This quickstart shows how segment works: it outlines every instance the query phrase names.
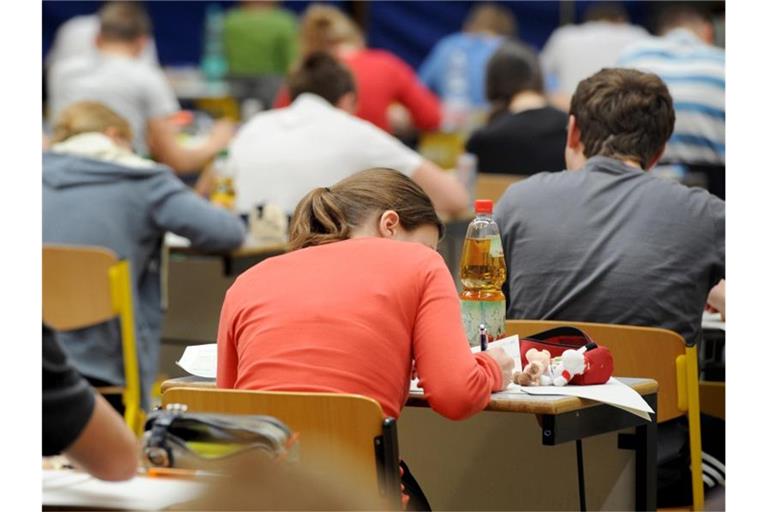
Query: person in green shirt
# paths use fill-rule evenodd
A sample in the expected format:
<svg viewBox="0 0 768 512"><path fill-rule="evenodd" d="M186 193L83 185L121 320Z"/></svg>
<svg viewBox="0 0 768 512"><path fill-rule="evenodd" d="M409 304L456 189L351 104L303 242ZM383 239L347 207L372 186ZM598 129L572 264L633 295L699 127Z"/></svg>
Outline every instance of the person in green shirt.
<svg viewBox="0 0 768 512"><path fill-rule="evenodd" d="M250 77L260 75L285 75L297 55L297 25L295 17L290 11L278 7L279 2L267 1L243 1L240 6L232 9L227 13L224 21L223 38L225 51L230 73L234 77Z"/></svg>

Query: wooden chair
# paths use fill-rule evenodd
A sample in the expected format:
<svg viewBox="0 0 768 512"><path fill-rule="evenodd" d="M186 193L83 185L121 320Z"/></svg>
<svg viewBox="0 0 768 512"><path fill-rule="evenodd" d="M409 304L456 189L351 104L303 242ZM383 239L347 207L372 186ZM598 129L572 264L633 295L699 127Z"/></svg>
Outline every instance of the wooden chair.
<svg viewBox="0 0 768 512"><path fill-rule="evenodd" d="M508 335L518 334L522 338L554 327L565 326L577 327L591 336L597 343L610 349L614 358L614 375L620 376L652 378L658 382L657 422L662 422L688 415L692 479L693 510L703 510L704 504L699 396L698 360L696 346L687 346L680 334L664 329L633 326L561 321L529 320L507 320L506 331Z"/></svg>
<svg viewBox="0 0 768 512"><path fill-rule="evenodd" d="M143 432L144 413L140 405L140 380L134 328L134 320L129 262L118 259L115 253L105 248L79 246L43 245L43 323L56 330L65 331L93 326L117 317L120 321L125 382L125 386L98 389L105 394L122 394L126 423L137 436Z"/></svg>
<svg viewBox="0 0 768 512"><path fill-rule="evenodd" d="M399 457L395 418L385 417L379 404L370 398L355 395L323 393L257 391L174 387L165 391L162 397L163 406L173 403L187 404L188 411L235 414L266 414L280 419L298 435L300 462L311 468L331 467L339 470L341 478L345 478L350 486L372 496L380 495L383 505L399 509L400 488Z"/></svg>
<svg viewBox="0 0 768 512"><path fill-rule="evenodd" d="M496 204L503 194L510 185L525 179L529 176L524 175L506 174L478 173L475 186L475 197L479 199L492 199Z"/></svg>

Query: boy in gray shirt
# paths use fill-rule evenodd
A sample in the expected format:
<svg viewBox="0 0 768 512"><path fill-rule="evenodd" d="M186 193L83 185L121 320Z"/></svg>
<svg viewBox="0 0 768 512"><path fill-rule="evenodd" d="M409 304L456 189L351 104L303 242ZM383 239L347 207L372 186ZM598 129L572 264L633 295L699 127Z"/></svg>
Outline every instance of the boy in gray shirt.
<svg viewBox="0 0 768 512"><path fill-rule="evenodd" d="M541 173L509 187L500 200L494 216L500 228L508 271L506 289L508 318L561 320L663 327L680 333L690 345L701 339L701 321L709 290L725 275L725 202L701 189L693 189L646 173L658 161L673 130L675 115L668 89L658 76L629 69L604 69L581 82L572 99L565 152L567 172ZM672 420L659 425L658 472L658 506L678 506L690 504L690 472L686 446L685 421ZM707 457L725 476L723 423L702 417L702 448Z"/></svg>
<svg viewBox="0 0 768 512"><path fill-rule="evenodd" d="M674 124L674 110L667 88L656 75L621 69L606 69L581 82L572 100L566 151L567 172L538 174L509 188L500 200L494 216L500 227L508 270L508 318L567 320L663 327L679 333L691 344L701 337L701 319L709 291L725 274L725 203L702 189L690 188L646 173L660 157Z"/></svg>

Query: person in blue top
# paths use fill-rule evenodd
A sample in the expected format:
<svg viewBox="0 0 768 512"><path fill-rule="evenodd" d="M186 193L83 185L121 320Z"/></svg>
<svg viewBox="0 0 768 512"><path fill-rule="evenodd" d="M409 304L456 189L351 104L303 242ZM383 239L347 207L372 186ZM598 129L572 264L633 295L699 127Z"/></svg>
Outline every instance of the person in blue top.
<svg viewBox="0 0 768 512"><path fill-rule="evenodd" d="M506 38L515 38L517 30L515 17L509 10L494 4L479 4L472 9L461 32L449 35L438 41L419 69L419 79L445 102L455 86L454 81L463 77L468 83L460 85L472 107L481 108L487 105L485 94L485 68L488 61L501 42Z"/></svg>

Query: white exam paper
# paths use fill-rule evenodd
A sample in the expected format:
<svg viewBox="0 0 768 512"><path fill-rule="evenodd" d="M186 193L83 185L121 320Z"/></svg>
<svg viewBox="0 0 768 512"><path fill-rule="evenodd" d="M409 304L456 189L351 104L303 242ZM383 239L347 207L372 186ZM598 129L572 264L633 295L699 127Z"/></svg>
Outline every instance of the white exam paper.
<svg viewBox="0 0 768 512"><path fill-rule="evenodd" d="M197 498L204 489L204 483L170 478L156 478L137 476L130 480L122 482L109 482L98 480L86 474L69 470L43 470L43 486L42 501L44 506L122 509L123 510L161 510Z"/></svg>
<svg viewBox="0 0 768 512"><path fill-rule="evenodd" d="M574 385L558 386L532 386L522 387L523 392L533 395L558 395L573 396L597 401L612 405L650 421L649 413L653 413L653 410L637 391L618 380L612 377L605 384L581 386Z"/></svg>
<svg viewBox="0 0 768 512"><path fill-rule="evenodd" d="M487 348L502 347L505 351L507 355L513 358L516 370L521 370L522 366L520 353L519 336L517 335L513 335L489 343ZM473 346L470 350L474 353L480 353L480 346Z"/></svg>
<svg viewBox="0 0 768 512"><path fill-rule="evenodd" d="M717 329L725 331L725 321L723 321L720 313L715 313L704 311L702 318L702 327L705 329Z"/></svg>
<svg viewBox="0 0 768 512"><path fill-rule="evenodd" d="M181 236L171 232L166 232L164 239L165 245L169 247L191 247L191 241L187 238Z"/></svg>
<svg viewBox="0 0 768 512"><path fill-rule="evenodd" d="M181 358L176 364L189 373L198 377L211 378L216 378L217 364L217 346L214 342L213 344L196 345L188 346L185 350Z"/></svg>

